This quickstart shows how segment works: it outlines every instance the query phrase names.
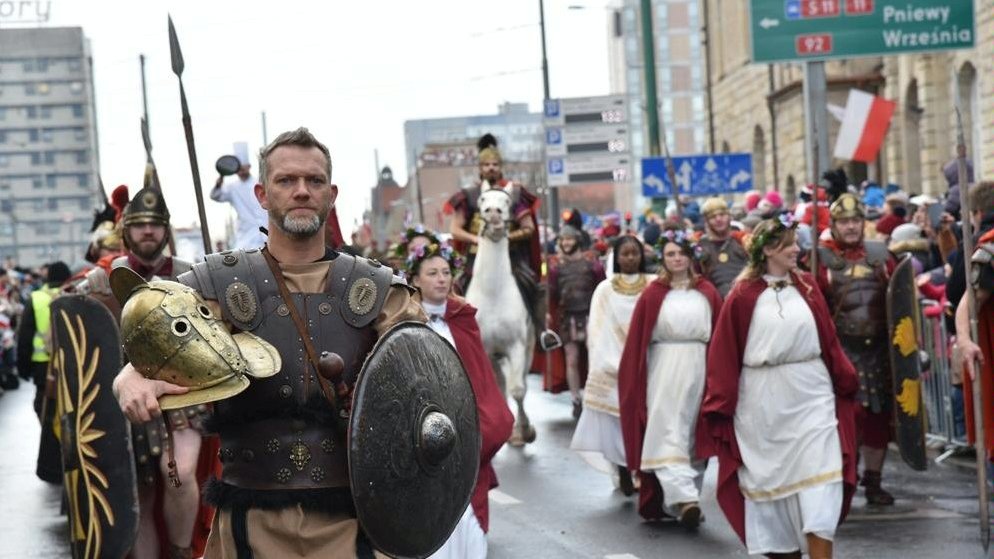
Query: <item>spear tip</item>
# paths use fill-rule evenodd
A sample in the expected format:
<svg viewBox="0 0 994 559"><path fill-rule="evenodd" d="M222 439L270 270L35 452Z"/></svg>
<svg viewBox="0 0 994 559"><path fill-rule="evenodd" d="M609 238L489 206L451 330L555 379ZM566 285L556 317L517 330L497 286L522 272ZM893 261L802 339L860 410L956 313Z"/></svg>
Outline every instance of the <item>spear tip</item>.
<svg viewBox="0 0 994 559"><path fill-rule="evenodd" d="M172 70L176 75L181 77L184 70L184 62L178 39L174 25L170 15L168 16L168 24L170 47L170 51Z"/></svg>

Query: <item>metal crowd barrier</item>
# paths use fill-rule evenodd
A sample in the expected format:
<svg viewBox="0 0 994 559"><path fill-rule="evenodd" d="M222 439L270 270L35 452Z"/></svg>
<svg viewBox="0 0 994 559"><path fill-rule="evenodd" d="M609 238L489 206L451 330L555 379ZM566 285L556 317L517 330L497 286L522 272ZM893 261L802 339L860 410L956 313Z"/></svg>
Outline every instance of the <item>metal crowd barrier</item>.
<svg viewBox="0 0 994 559"><path fill-rule="evenodd" d="M929 366L922 369L922 395L927 415L927 441L945 449L935 460L939 463L968 445L963 437L957 435L954 417L953 387L951 371L952 361L950 340L940 302L923 298L920 302L920 337L922 350L927 354Z"/></svg>

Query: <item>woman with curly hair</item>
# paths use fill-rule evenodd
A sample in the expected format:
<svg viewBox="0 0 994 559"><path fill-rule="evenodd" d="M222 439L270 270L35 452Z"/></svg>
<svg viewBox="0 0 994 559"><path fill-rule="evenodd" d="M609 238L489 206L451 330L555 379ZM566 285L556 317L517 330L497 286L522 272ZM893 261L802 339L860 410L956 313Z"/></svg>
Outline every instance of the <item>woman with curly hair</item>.
<svg viewBox="0 0 994 559"><path fill-rule="evenodd" d="M835 530L847 512L856 482L855 413L858 382L855 371L841 348L825 301L811 275L798 271L795 225L787 215L761 222L753 231L749 262L724 303L708 352L707 383L697 434L698 454L719 457L718 500L724 514L751 554L799 558L805 552L815 559L831 557Z"/></svg>
<svg viewBox="0 0 994 559"><path fill-rule="evenodd" d="M651 520L675 515L687 529L696 529L701 519L699 503L700 485L703 469L694 459L694 432L704 388L706 352L713 326L721 306L721 298L714 286L693 270L693 262L700 250L687 231L670 226L661 234L662 265L659 276L646 287L635 306L618 373L620 412L628 469L641 472L639 514Z"/></svg>
<svg viewBox="0 0 994 559"><path fill-rule="evenodd" d="M406 271L412 285L420 290L422 305L429 318L428 326L453 345L463 362L476 398L481 435L480 463L476 486L471 498L471 504L446 544L431 557L441 559L484 558L487 554L487 543L485 535L488 529L488 491L498 485L496 475L490 461L511 435L513 416L499 388L489 359L484 349L475 317L477 309L463 299L452 294L453 275L463 263L460 255L445 243L429 242L412 248L406 262Z"/></svg>

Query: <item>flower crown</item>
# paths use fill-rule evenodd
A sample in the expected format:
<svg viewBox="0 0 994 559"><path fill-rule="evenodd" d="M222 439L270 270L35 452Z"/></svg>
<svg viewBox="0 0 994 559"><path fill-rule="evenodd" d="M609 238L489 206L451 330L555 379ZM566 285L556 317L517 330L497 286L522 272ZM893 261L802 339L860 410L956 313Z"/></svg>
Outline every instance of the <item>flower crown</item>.
<svg viewBox="0 0 994 559"><path fill-rule="evenodd" d="M658 258L662 259L662 254L666 244L671 242L676 244L682 248L685 252L689 252L694 260L699 260L704 256L703 248L694 238L692 234L684 230L663 230L655 246Z"/></svg>
<svg viewBox="0 0 994 559"><path fill-rule="evenodd" d="M394 255L396 258L405 259L408 257L408 245L415 237L424 237L428 238L430 244L440 244L441 242L435 233L421 224L410 227L402 234L401 241L395 248Z"/></svg>
<svg viewBox="0 0 994 559"><path fill-rule="evenodd" d="M429 244L419 246L408 253L405 263L405 269L408 277L415 275L421 263L430 258L438 256L442 257L449 265L452 269L453 275L462 268L464 262L461 254L445 242L433 242Z"/></svg>
<svg viewBox="0 0 994 559"><path fill-rule="evenodd" d="M763 249L782 237L783 233L789 230L793 230L797 227L798 223L790 213L784 213L775 218L772 218L766 221L772 224L769 228L759 233L752 236L749 249L750 257L750 263L755 266L760 264L765 261L765 255Z"/></svg>

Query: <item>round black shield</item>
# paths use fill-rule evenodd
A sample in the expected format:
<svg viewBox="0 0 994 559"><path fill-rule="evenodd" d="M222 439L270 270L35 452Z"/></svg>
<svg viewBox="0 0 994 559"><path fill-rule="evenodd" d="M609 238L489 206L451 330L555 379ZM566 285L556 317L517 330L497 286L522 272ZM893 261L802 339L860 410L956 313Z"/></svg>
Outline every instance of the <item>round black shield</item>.
<svg viewBox="0 0 994 559"><path fill-rule="evenodd" d="M481 444L475 396L460 359L452 346L424 324L406 322L395 326L382 336L365 362L355 387L349 431L349 465L351 484L358 518L366 534L377 549L392 556L421 558L430 555L446 541L466 509L476 482Z"/></svg>

